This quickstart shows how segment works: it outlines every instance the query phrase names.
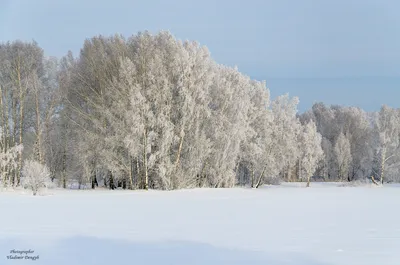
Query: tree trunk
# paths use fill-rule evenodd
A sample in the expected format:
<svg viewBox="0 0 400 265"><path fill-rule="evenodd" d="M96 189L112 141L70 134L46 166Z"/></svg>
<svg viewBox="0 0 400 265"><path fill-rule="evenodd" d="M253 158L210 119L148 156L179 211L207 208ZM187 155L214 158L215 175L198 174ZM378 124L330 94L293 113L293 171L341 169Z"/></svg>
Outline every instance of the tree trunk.
<svg viewBox="0 0 400 265"><path fill-rule="evenodd" d="M24 120L24 94L21 90L20 99L20 119L19 124L20 128L19 139L19 144L22 145L23 145L23 136L24 130L23 132ZM19 163L17 173L17 178L16 185L18 186L20 183L20 177L22 166L23 161L22 160L22 152L19 156Z"/></svg>
<svg viewBox="0 0 400 265"><path fill-rule="evenodd" d="M127 181L125 177L122 181L122 189L126 190L127 186Z"/></svg>
<svg viewBox="0 0 400 265"><path fill-rule="evenodd" d="M238 177L238 172L240 160L239 159L236 163L234 171L235 173L235 183L237 179L238 185L241 185L240 174Z"/></svg>
<svg viewBox="0 0 400 265"><path fill-rule="evenodd" d="M109 178L109 187L112 191L113 190L115 189L114 180L113 176L111 171L108 172Z"/></svg>
<svg viewBox="0 0 400 265"><path fill-rule="evenodd" d="M180 144L179 145L177 154L175 164L175 168L174 172L172 176L172 187L173 189L177 189L178 188L178 184L177 175L179 166L180 158L181 155L184 138L183 129L181 132Z"/></svg>
<svg viewBox="0 0 400 265"><path fill-rule="evenodd" d="M5 146L6 144L6 131L5 122L5 118L3 110L3 92L1 84L0 86L0 114L2 122L3 128L3 132L1 142L2 140L2 148L3 150L7 148Z"/></svg>
<svg viewBox="0 0 400 265"><path fill-rule="evenodd" d="M1 94L2 120L3 128L4 144L4 148L7 152L9 146L8 141L9 141L8 136L9 138L9 127L8 123L9 119L8 110L7 93L7 90L8 89L4 88L4 92L3 94L3 89Z"/></svg>
<svg viewBox="0 0 400 265"><path fill-rule="evenodd" d="M11 136L10 138L11 132L11 128L9 124L10 119L9 114L9 109L8 104L9 106L8 98L8 94L7 89L8 88L4 87L4 101L3 99L4 105L4 124L4 136L5 138L4 147L7 152L11 146L10 142L11 140ZM7 176L11 176L13 174L12 169L11 167L6 167L6 174ZM12 103L12 98L10 98L10 99Z"/></svg>
<svg viewBox="0 0 400 265"><path fill-rule="evenodd" d="M67 144L66 125L64 124L63 140L63 159L62 164L63 162L62 171L62 186L65 190L67 186L66 183L66 168L67 150Z"/></svg>
<svg viewBox="0 0 400 265"><path fill-rule="evenodd" d="M13 93L11 94L12 106L12 116L13 124L12 129L13 127L12 134L12 145L16 145L16 138L17 130L17 126L14 126L18 124L17 121L17 104L15 99Z"/></svg>
<svg viewBox="0 0 400 265"><path fill-rule="evenodd" d="M40 114L39 93L38 89L39 89L35 84L35 100L36 124L36 134L37 138L36 140L37 144L38 158L40 163L44 165L44 161L42 151L42 141L41 143L42 135L41 125Z"/></svg>
<svg viewBox="0 0 400 265"><path fill-rule="evenodd" d="M145 129L143 133L143 151L144 173L144 178L145 176L144 183L144 189L147 190L148 190L148 177L147 160L147 153L146 149L147 145L147 129Z"/></svg>
<svg viewBox="0 0 400 265"><path fill-rule="evenodd" d="M382 149L381 160L381 164L380 181L381 185L383 185L384 175L386 155L386 148L384 148Z"/></svg>
<svg viewBox="0 0 400 265"><path fill-rule="evenodd" d="M17 145L17 139L16 141L17 133L17 127L16 125L18 124L17 115L17 103L15 98L14 97L13 93L11 94L12 106L12 116L13 124L12 129L13 127L12 140L12 145L15 146ZM9 177L10 177L10 182L14 183L17 175L18 170L17 166L12 172Z"/></svg>
<svg viewBox="0 0 400 265"><path fill-rule="evenodd" d="M255 188L257 188L261 185L263 176L266 169L266 166L265 166L262 171L262 172L259 177Z"/></svg>
<svg viewBox="0 0 400 265"><path fill-rule="evenodd" d="M374 177L375 176L371 176L371 179L374 184L379 185L379 182L376 181Z"/></svg>
<svg viewBox="0 0 400 265"><path fill-rule="evenodd" d="M129 180L129 189L132 190L134 189L133 178L133 159L130 155L129 157L130 165Z"/></svg>
<svg viewBox="0 0 400 265"><path fill-rule="evenodd" d="M177 154L175 164L176 167L178 167L180 159L182 149L184 138L183 131L182 129L182 133L181 131L182 135L180 141L180 142Z"/></svg>
<svg viewBox="0 0 400 265"><path fill-rule="evenodd" d="M307 183L306 187L310 187L310 180L311 178L310 173L307 177Z"/></svg>
<svg viewBox="0 0 400 265"><path fill-rule="evenodd" d="M3 128L3 132L1 141L2 141L1 147L1 151L5 153L7 152L7 146L6 148L7 142L7 136L6 132L7 132L5 124L5 116L3 110L4 110L3 95L3 91L1 85L0 86L0 109L2 122ZM7 164L5 167L0 169L3 174L4 178L0 181L4 183L7 175Z"/></svg>
<svg viewBox="0 0 400 265"><path fill-rule="evenodd" d="M43 163L40 161L40 152L38 144L38 139L36 139L34 146L34 154L35 160L41 162L39 163Z"/></svg>
<svg viewBox="0 0 400 265"><path fill-rule="evenodd" d="M140 186L142 184L140 184L141 182L140 170L139 163L139 158L136 158L136 176L135 183L136 181L136 186ZM142 187L138 187L140 188Z"/></svg>
<svg viewBox="0 0 400 265"><path fill-rule="evenodd" d="M95 189L98 184L96 176L96 168L94 163L93 163L91 175L91 185L92 189Z"/></svg>
<svg viewBox="0 0 400 265"><path fill-rule="evenodd" d="M299 159L298 164L298 178L300 181L301 182L302 182L301 167L301 159Z"/></svg>
<svg viewBox="0 0 400 265"><path fill-rule="evenodd" d="M17 104L15 96L14 98L14 93L11 89L11 98L12 112L11 110L12 116L12 142L10 146L16 146L17 144L16 135L17 137L17 126L18 122L17 117ZM12 170L11 171L9 175L10 181L10 182L14 183L15 181L18 170L17 167Z"/></svg>
<svg viewBox="0 0 400 265"><path fill-rule="evenodd" d="M66 188L66 160L66 147L64 143L63 157L63 161L62 174L62 186L65 190Z"/></svg>
<svg viewBox="0 0 400 265"><path fill-rule="evenodd" d="M204 166L203 166L199 175L198 181L199 181L198 185L200 186L198 187L204 187L204 182L205 184L206 178L204 172L208 164L208 160L206 159Z"/></svg>
<svg viewBox="0 0 400 265"><path fill-rule="evenodd" d="M254 168L252 165L251 170L251 187L254 188L254 180L255 182L254 177Z"/></svg>

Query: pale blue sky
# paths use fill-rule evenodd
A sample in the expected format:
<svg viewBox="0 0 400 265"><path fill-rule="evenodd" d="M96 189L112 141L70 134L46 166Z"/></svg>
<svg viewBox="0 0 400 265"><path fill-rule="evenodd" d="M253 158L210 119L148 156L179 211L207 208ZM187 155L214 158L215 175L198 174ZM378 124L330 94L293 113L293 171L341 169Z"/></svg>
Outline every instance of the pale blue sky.
<svg viewBox="0 0 400 265"><path fill-rule="evenodd" d="M256 79L266 79L273 95L289 92L300 97L300 109L308 108L315 101L361 106L369 110L377 109L383 102L399 108L396 98L400 99L400 78L382 79L373 79L372 84L366 79L345 79L335 82L329 79L306 81L302 79L281 80L277 78L309 77L313 78L328 77L362 77L383 76L400 77L400 1L394 0L256 0L204 0L200 1L180 0L115 0L111 1L91 0L0 0L0 41L19 39L30 40L35 39L45 50L48 55L62 56L70 49L76 54L82 45L84 39L98 34L109 35L115 33L121 33L128 36L147 29L153 32L168 30L178 38L196 40L208 47L217 62L230 65L237 65L241 71Z"/></svg>

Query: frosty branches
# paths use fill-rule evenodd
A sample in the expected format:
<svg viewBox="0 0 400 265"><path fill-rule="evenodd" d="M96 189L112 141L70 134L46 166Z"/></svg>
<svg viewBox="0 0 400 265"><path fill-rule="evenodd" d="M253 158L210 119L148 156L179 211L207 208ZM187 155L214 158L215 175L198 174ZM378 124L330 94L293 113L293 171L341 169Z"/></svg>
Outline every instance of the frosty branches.
<svg viewBox="0 0 400 265"><path fill-rule="evenodd" d="M297 113L298 98L285 95L272 99L265 82L253 80L235 68L217 64L212 58L207 48L194 41L179 41L167 31L153 35L148 32L141 32L126 39L118 34L111 37L97 36L86 40L77 58L70 53L59 61L53 58L46 58L36 43L14 42L0 45L0 120L3 133L0 138L2 160L1 182L5 185L18 185L23 159L34 159L47 167L52 181L65 188L68 182L79 182L79 188L89 184L93 188L102 185L111 189L119 187L133 189L173 189L199 187L231 187L235 185L246 185L256 188L266 184L275 184L281 181L311 181L313 176L320 176L327 180L353 180L374 174L380 176L380 181L395 179L399 166L399 111L385 106L378 114L370 115L358 108L315 104L311 110L301 115ZM48 175L42 167L42 175Z"/></svg>
<svg viewBox="0 0 400 265"><path fill-rule="evenodd" d="M33 194L34 195L38 194L37 193L40 189L48 187L51 181L50 178L50 173L48 169L45 165L43 165L36 161L31 160L27 160L24 165L22 170L22 174L23 178L22 180L23 186L32 190Z"/></svg>

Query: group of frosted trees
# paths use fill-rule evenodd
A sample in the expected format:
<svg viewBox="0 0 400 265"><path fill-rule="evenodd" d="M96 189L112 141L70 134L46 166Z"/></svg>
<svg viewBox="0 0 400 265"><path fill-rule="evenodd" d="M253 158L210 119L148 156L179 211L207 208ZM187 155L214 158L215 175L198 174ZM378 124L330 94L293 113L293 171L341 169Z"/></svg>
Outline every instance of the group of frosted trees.
<svg viewBox="0 0 400 265"><path fill-rule="evenodd" d="M399 111L386 107L378 114L367 114L358 108L328 107L316 103L311 111L298 115L297 110L298 99L285 95L271 100L264 82L254 81L234 68L217 64L211 57L207 49L195 42L177 40L166 31L153 35L145 31L127 39L121 36L105 37L99 36L86 40L77 58L70 53L60 60L45 57L36 43L15 42L0 44L0 69L1 169L1 185L19 186L24 175L23 164L35 165L61 187L67 188L72 182L82 186L137 189L172 189L202 187L231 187L235 185L259 186L266 183L278 183L282 180L310 182L312 176L318 175L330 180L351 180L372 175L377 183L387 175L391 180L396 174Z"/></svg>
<svg viewBox="0 0 400 265"><path fill-rule="evenodd" d="M47 158L51 155L47 150L52 148L48 139L52 130L51 124L58 107L57 75L57 60L45 58L42 51L36 43L26 43L18 41L11 43L0 44L0 157L0 186L20 186L24 161L35 160L44 165L48 162Z"/></svg>
<svg viewBox="0 0 400 265"><path fill-rule="evenodd" d="M194 42L181 42L165 31L153 36L145 31L126 40L120 36L110 38L96 37L86 41L78 58L68 57L64 59L61 72L60 89L64 94L64 107L61 115L66 123L65 129L67 152L74 150L66 156L68 163L66 176L78 176L84 183L90 182L94 188L101 180L107 187L170 189L197 187L231 187L237 184L259 186L266 181L275 179L287 167L295 168L299 159L303 160L301 169L306 177L312 173L322 155L321 143L313 123L302 126L296 114L297 100L284 95L271 103L265 83L252 80L234 68L223 66L213 61L207 49ZM305 152L296 152L292 158L286 155L293 149L303 149L301 144L306 145Z"/></svg>
<svg viewBox="0 0 400 265"><path fill-rule="evenodd" d="M315 121L318 131L322 136L322 148L324 152L324 157L317 168L315 175L322 176L327 180L353 181L354 180L368 178L377 184L385 182L400 182L400 110L383 105L379 112L368 113L358 108L354 107L326 106L322 103L317 103L307 112L300 115L301 122Z"/></svg>

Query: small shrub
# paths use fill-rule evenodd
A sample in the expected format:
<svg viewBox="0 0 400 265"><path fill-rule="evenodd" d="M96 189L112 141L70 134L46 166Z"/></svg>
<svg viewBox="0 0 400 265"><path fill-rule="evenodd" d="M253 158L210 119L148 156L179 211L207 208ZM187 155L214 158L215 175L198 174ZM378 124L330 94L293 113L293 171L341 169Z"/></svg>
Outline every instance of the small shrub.
<svg viewBox="0 0 400 265"><path fill-rule="evenodd" d="M375 186L375 184L373 184L371 180L367 179L360 179L349 182L344 182L339 184L338 186L341 187L356 187L371 186Z"/></svg>
<svg viewBox="0 0 400 265"><path fill-rule="evenodd" d="M50 183L51 185L50 173L47 167L34 160L29 160L25 162L25 163L22 170L23 179L22 180L23 186L32 190L33 194L33 195L37 195L38 191L43 188L49 187Z"/></svg>

